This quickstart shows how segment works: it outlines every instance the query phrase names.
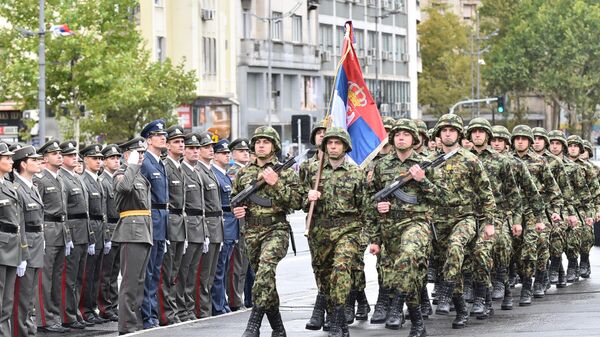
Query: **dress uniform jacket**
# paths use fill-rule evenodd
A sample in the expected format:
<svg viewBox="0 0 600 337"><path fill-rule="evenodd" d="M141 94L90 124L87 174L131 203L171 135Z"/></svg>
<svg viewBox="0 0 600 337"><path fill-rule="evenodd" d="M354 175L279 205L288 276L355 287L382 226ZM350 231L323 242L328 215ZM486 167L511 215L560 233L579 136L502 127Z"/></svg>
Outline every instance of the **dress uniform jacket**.
<svg viewBox="0 0 600 337"><path fill-rule="evenodd" d="M185 199L186 221L188 243L202 243L205 241L205 237L210 236L204 220L204 193L202 181L196 170L192 169L187 163L182 162L181 168L185 178Z"/></svg>
<svg viewBox="0 0 600 337"><path fill-rule="evenodd" d="M203 164L199 162L196 166L197 171L202 180L204 194L205 216L211 243L223 243L223 231L221 199L218 180L212 171Z"/></svg>
<svg viewBox="0 0 600 337"><path fill-rule="evenodd" d="M119 213L117 210L115 199L115 194L113 184L113 177L106 170L100 175L99 180L100 184L101 184L106 195L106 211L107 235L105 241L107 241L111 239L117 224L119 220Z"/></svg>
<svg viewBox="0 0 600 337"><path fill-rule="evenodd" d="M58 176L55 178L49 170L45 169L40 177L34 176L34 183L37 187L39 193L44 205L44 237L46 246L65 246L66 243L72 240L71 232L66 224L66 193L62 182L62 178Z"/></svg>
<svg viewBox="0 0 600 337"><path fill-rule="evenodd" d="M169 200L169 207L170 209L168 219L167 233L168 237L171 242L183 242L186 238L186 233L183 215L185 200L185 192L184 188L185 184L184 174L181 169L178 169L175 163L171 159L167 158L164 162L164 164L168 180Z"/></svg>
<svg viewBox="0 0 600 337"><path fill-rule="evenodd" d="M95 248L97 252L102 249L104 242L110 239L106 222L106 194L102 186L95 176L94 178L89 172L85 171L82 177L84 183L87 190L89 210L89 219L90 229L94 232Z"/></svg>
<svg viewBox="0 0 600 337"><path fill-rule="evenodd" d="M140 171L149 182L151 186L151 202L153 226L153 240L160 241L169 239L166 228L167 228L167 216L166 207L169 202L169 196L168 183L165 166L161 162L156 160L152 154L147 153L142 164Z"/></svg>
<svg viewBox="0 0 600 337"><path fill-rule="evenodd" d="M69 172L62 167L59 171L67 196L67 219L66 223L70 230L72 235L73 242L75 245L82 244L90 244L95 243L95 239L94 234L89 225L88 216L88 202L87 191L80 177L74 173Z"/></svg>

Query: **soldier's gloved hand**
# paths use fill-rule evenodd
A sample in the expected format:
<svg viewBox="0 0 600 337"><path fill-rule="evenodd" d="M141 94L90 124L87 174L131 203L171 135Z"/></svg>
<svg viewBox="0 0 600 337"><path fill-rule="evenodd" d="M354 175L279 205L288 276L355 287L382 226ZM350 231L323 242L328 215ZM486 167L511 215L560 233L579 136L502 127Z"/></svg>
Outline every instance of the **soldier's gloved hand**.
<svg viewBox="0 0 600 337"><path fill-rule="evenodd" d="M541 233L546 227L544 223L542 222L540 222L535 224L535 230L539 233Z"/></svg>
<svg viewBox="0 0 600 337"><path fill-rule="evenodd" d="M183 253L181 254L185 254L186 250L187 252L188 244L188 240L186 240L188 239L184 240Z"/></svg>
<svg viewBox="0 0 600 337"><path fill-rule="evenodd" d="M557 213L552 213L551 218L553 222L557 222L561 221L561 218L559 214Z"/></svg>
<svg viewBox="0 0 600 337"><path fill-rule="evenodd" d="M376 255L378 255L380 251L380 249L379 245L375 244L370 244L369 250L371 254Z"/></svg>
<svg viewBox="0 0 600 337"><path fill-rule="evenodd" d="M272 186L276 184L278 180L278 175L271 167L267 167L263 172L262 174L263 178L268 185Z"/></svg>
<svg viewBox="0 0 600 337"><path fill-rule="evenodd" d="M514 237L518 237L521 236L522 232L522 225L520 224L516 224L512 226L512 233Z"/></svg>
<svg viewBox="0 0 600 337"><path fill-rule="evenodd" d="M67 242L67 243L65 247L65 256L69 256L71 253L71 251L74 247L74 245L72 241L71 241Z"/></svg>
<svg viewBox="0 0 600 337"><path fill-rule="evenodd" d="M26 269L27 265L27 261L25 259L24 261L20 261L22 262L17 266L17 276L19 277L23 277L25 274Z"/></svg>
<svg viewBox="0 0 600 337"><path fill-rule="evenodd" d="M414 164L409 170L410 173L412 177L415 181L420 182L425 178L425 173L418 164Z"/></svg>
<svg viewBox="0 0 600 337"><path fill-rule="evenodd" d="M493 224L486 224L484 228L484 240L489 240L493 238L495 234L495 229Z"/></svg>
<svg viewBox="0 0 600 337"><path fill-rule="evenodd" d="M112 242L110 241L105 241L103 251L104 255L108 255L112 247Z"/></svg>
<svg viewBox="0 0 600 337"><path fill-rule="evenodd" d="M242 219L245 217L246 213L246 206L242 206L244 207L236 207L233 209L233 213L236 219Z"/></svg>
<svg viewBox="0 0 600 337"><path fill-rule="evenodd" d="M203 247L202 251L203 253L207 253L209 250L210 241L209 237L205 237L205 239L203 243Z"/></svg>
<svg viewBox="0 0 600 337"><path fill-rule="evenodd" d="M137 150L132 150L131 152L130 150L129 156L127 160L127 164L131 165L132 164L138 164L138 163L140 156Z"/></svg>
<svg viewBox="0 0 600 337"><path fill-rule="evenodd" d="M578 221L577 217L573 215L569 215L567 218L567 220L570 226L575 228L578 222Z"/></svg>
<svg viewBox="0 0 600 337"><path fill-rule="evenodd" d="M95 244L90 244L88 247L87 251L88 255L95 255Z"/></svg>
<svg viewBox="0 0 600 337"><path fill-rule="evenodd" d="M379 213L384 214L389 212L390 210L391 203L387 201L382 201L384 202L379 202L377 205L377 209Z"/></svg>
<svg viewBox="0 0 600 337"><path fill-rule="evenodd" d="M316 201L319 199L320 199L321 194L322 193L316 190L309 190L308 195L308 201L311 202Z"/></svg>

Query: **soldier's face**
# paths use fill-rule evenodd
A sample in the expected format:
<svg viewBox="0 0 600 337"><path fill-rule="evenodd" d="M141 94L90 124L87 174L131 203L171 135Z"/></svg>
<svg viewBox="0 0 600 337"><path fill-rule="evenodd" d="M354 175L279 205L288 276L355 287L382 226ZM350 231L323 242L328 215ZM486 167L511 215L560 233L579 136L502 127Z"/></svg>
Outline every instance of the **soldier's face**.
<svg viewBox="0 0 600 337"><path fill-rule="evenodd" d="M563 152L563 144L559 141L555 140L551 140L550 142L549 149L552 154L557 155L561 155Z"/></svg>
<svg viewBox="0 0 600 337"><path fill-rule="evenodd" d="M413 137L411 133L407 131L403 130L398 130L394 135L394 144L395 148L401 151L405 151L411 148L412 148L413 142Z"/></svg>
<svg viewBox="0 0 600 337"><path fill-rule="evenodd" d="M185 146L184 143L184 139L180 137L181 138L176 138L168 141L167 144L167 150L173 155L177 157L183 155L184 150Z"/></svg>
<svg viewBox="0 0 600 337"><path fill-rule="evenodd" d="M428 143L428 149L432 151L436 148L436 142L434 138L433 140L429 140Z"/></svg>
<svg viewBox="0 0 600 337"><path fill-rule="evenodd" d="M534 142L532 145L533 148L536 152L540 152L544 150L545 146L545 139L539 136L535 136L534 138Z"/></svg>
<svg viewBox="0 0 600 337"><path fill-rule="evenodd" d="M339 139L335 138L329 138L326 145L327 153L331 159L338 159L342 158L345 153L345 146L343 142Z"/></svg>
<svg viewBox="0 0 600 337"><path fill-rule="evenodd" d="M214 154L214 161L218 163L219 165L223 167L227 167L227 165L229 165L230 156L230 152L220 152Z"/></svg>
<svg viewBox="0 0 600 337"><path fill-rule="evenodd" d="M44 156L44 162L49 166L56 167L54 168L61 166L63 163L63 158L62 154L58 151L47 153Z"/></svg>
<svg viewBox="0 0 600 337"><path fill-rule="evenodd" d="M579 156L581 151L579 145L572 143L568 145L568 148L569 156L575 158Z"/></svg>
<svg viewBox="0 0 600 337"><path fill-rule="evenodd" d="M458 141L459 135L458 130L457 130L453 127L443 127L440 133L440 139L441 137L442 144L449 147L455 145Z"/></svg>
<svg viewBox="0 0 600 337"><path fill-rule="evenodd" d="M214 157L214 150L212 144L210 145L200 147L199 154L201 160L207 161L212 160Z"/></svg>
<svg viewBox="0 0 600 337"><path fill-rule="evenodd" d="M524 152L529 148L530 142L529 138L522 136L516 136L514 139L514 144L516 151L520 152Z"/></svg>
<svg viewBox="0 0 600 337"><path fill-rule="evenodd" d="M581 153L580 157L582 160L586 160L590 158L590 152L589 154L588 150L586 150Z"/></svg>
<svg viewBox="0 0 600 337"><path fill-rule="evenodd" d="M195 164L199 159L200 148L196 146L187 146L189 147L185 147L184 154L184 159L190 163L191 163Z"/></svg>
<svg viewBox="0 0 600 337"><path fill-rule="evenodd" d="M326 130L321 128L322 129L317 130L316 134L315 135L315 143L317 147L321 147L320 146L322 143Z"/></svg>
<svg viewBox="0 0 600 337"><path fill-rule="evenodd" d="M273 150L273 145L271 141L265 138L260 138L256 140L255 145L254 152L255 150L255 155L259 158L264 158L268 157L272 154Z"/></svg>
<svg viewBox="0 0 600 337"><path fill-rule="evenodd" d="M233 150L232 153L232 157L234 161L245 164L249 162L250 158L250 151L248 150L241 149L237 150Z"/></svg>
<svg viewBox="0 0 600 337"><path fill-rule="evenodd" d="M69 169L73 170L78 164L77 159L77 155L75 154L66 154L64 155L63 156L63 166Z"/></svg>
<svg viewBox="0 0 600 337"><path fill-rule="evenodd" d="M29 158L21 162L21 168L26 172L31 175L39 173L42 171L42 159L33 158Z"/></svg>
<svg viewBox="0 0 600 337"><path fill-rule="evenodd" d="M2 155L1 157L0 155L0 173L3 175L12 171L13 161L11 156L6 156Z"/></svg>
<svg viewBox="0 0 600 337"><path fill-rule="evenodd" d="M418 134L418 143L415 145L414 146L415 149L419 149L423 144L423 140L426 138L424 138L422 133L420 131Z"/></svg>
<svg viewBox="0 0 600 337"><path fill-rule="evenodd" d="M104 167L111 172L113 172L117 170L119 168L120 164L119 159L121 158L118 156L113 156L106 158L104 161Z"/></svg>
<svg viewBox="0 0 600 337"><path fill-rule="evenodd" d="M491 145L493 149L499 152L504 152L506 149L506 142L504 139L500 138L493 138L491 141Z"/></svg>
<svg viewBox="0 0 600 337"><path fill-rule="evenodd" d="M166 136L163 134L156 134L151 136L147 139L147 143L149 147L151 147L162 150L162 149L166 148Z"/></svg>
<svg viewBox="0 0 600 337"><path fill-rule="evenodd" d="M90 171L94 173L96 173L99 171L103 161L102 158L98 157L84 157L85 167Z"/></svg>
<svg viewBox="0 0 600 337"><path fill-rule="evenodd" d="M477 128L477 129L472 130L471 135L471 141L474 145L478 147L485 146L487 142L487 133L482 129Z"/></svg>

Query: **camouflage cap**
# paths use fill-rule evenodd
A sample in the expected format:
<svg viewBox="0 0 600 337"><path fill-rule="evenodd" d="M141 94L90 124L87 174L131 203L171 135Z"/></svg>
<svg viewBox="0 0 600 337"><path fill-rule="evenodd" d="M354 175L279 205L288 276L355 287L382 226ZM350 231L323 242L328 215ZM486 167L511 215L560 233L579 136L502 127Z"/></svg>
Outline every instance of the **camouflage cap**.
<svg viewBox="0 0 600 337"><path fill-rule="evenodd" d="M385 116L382 119L383 124L385 129L387 130L391 130L394 126L396 122L396 121L393 117Z"/></svg>
<svg viewBox="0 0 600 337"><path fill-rule="evenodd" d="M459 115L453 114L443 114L439 119L434 129L434 136L438 137L441 130L445 127L454 127L458 132L462 136L464 126L463 119Z"/></svg>
<svg viewBox="0 0 600 337"><path fill-rule="evenodd" d="M390 145L394 145L394 138L396 133L401 130L409 132L413 138L413 145L417 145L419 142L418 136L419 132L418 128L416 124L413 120L403 118L398 120L388 135L388 142Z"/></svg>
<svg viewBox="0 0 600 337"><path fill-rule="evenodd" d="M591 157L592 159L594 151L593 150L593 146L591 142L587 140L583 140L584 150L587 151L588 151L590 159Z"/></svg>
<svg viewBox="0 0 600 337"><path fill-rule="evenodd" d="M577 135L570 135L567 139L567 144L569 145L574 144L579 145L579 146L582 152L584 149L583 141L581 137Z"/></svg>
<svg viewBox="0 0 600 337"><path fill-rule="evenodd" d="M429 140L430 138L430 140L435 138L434 133L435 128L434 130L434 128L430 128L429 130L428 128L427 135Z"/></svg>
<svg viewBox="0 0 600 337"><path fill-rule="evenodd" d="M340 127L330 127L326 132L322 143L320 147L323 152L327 151L326 150L326 144L328 139L333 138L337 138L341 140L345 144L347 148L346 152L352 152L352 145L350 137L347 131Z"/></svg>
<svg viewBox="0 0 600 337"><path fill-rule="evenodd" d="M547 134L548 142L553 141L560 141L563 145L563 150L566 150L568 146L566 138L562 130L552 130Z"/></svg>
<svg viewBox="0 0 600 337"><path fill-rule="evenodd" d="M477 118L473 118L469 123L466 130L465 135L467 139L471 140L471 136L472 132L476 129L482 129L487 133L488 137L487 141L490 143L492 138L493 138L493 133L491 125L489 121L484 118L478 117Z"/></svg>
<svg viewBox="0 0 600 337"><path fill-rule="evenodd" d="M427 125L423 120L419 119L415 121L419 133L421 133L424 137L428 139L429 138Z"/></svg>
<svg viewBox="0 0 600 337"><path fill-rule="evenodd" d="M310 138L310 144L315 145L316 145L316 140L315 142L316 134L317 132L322 129L326 129L326 119L319 121L313 128L311 131Z"/></svg>
<svg viewBox="0 0 600 337"><path fill-rule="evenodd" d="M533 128L532 129L532 133L535 139L536 136L544 139L547 145L549 145L548 131L545 128L541 127L535 127Z"/></svg>
<svg viewBox="0 0 600 337"><path fill-rule="evenodd" d="M514 127L512 132L511 143L513 143L515 138L515 137L520 136L528 138L530 141L530 145L533 144L534 140L533 134L530 127L526 125L521 124Z"/></svg>
<svg viewBox="0 0 600 337"><path fill-rule="evenodd" d="M274 152L278 152L281 148L280 136L277 131L273 128L269 126L261 126L256 129L250 141L250 148L254 153L254 146L256 141L260 138L265 138L270 140L273 144L274 148Z"/></svg>
<svg viewBox="0 0 600 337"><path fill-rule="evenodd" d="M511 135L507 128L501 125L493 125L492 130L493 138L498 138L503 139L507 142L506 143L510 145L511 143Z"/></svg>

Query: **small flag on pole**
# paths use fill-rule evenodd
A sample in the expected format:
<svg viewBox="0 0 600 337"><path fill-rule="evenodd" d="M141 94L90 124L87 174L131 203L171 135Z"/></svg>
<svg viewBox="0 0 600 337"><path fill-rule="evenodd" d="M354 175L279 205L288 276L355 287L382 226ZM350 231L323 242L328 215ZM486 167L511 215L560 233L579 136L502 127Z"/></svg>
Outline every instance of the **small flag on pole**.
<svg viewBox="0 0 600 337"><path fill-rule="evenodd" d="M73 35L74 33L75 32L71 31L67 24L63 24L59 25L52 25L49 29L49 31L53 33L54 35L67 36Z"/></svg>

